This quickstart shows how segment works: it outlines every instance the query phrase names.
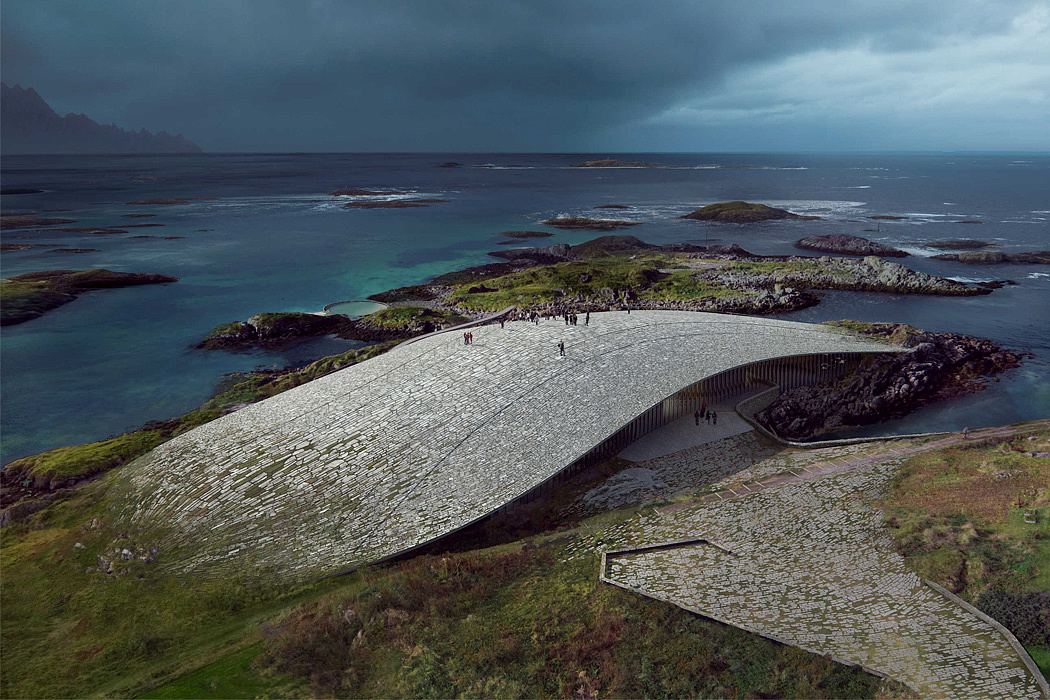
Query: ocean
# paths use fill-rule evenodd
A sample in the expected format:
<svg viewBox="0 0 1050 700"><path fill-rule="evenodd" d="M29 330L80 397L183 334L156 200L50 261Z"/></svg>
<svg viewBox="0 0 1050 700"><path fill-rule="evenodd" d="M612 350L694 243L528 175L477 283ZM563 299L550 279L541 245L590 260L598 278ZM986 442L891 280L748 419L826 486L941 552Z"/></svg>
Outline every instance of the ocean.
<svg viewBox="0 0 1050 700"><path fill-rule="evenodd" d="M650 242L736 243L757 254L793 254L797 238L846 232L905 249L913 255L896 261L923 272L969 281L1010 279L1017 282L985 296L964 298L830 292L819 306L780 316L810 322L847 318L910 323L921 328L983 336L1032 356L982 393L931 406L902 419L850 433L869 435L985 426L1050 416L1050 267L1030 265L977 266L933 260L924 243L947 238L974 238L994 242L1003 253L1050 249L1050 155L664 154L614 155L664 164L661 168L572 168L569 164L607 154L214 154L101 156L5 156L0 163L3 188L39 188L42 193L3 195L3 212L64 210L45 215L76 220L67 227L114 227L145 223L163 224L114 234L14 230L4 232L3 242L46 245L1 255L0 274L6 277L38 270L99 268L174 275L179 283L90 292L36 320L4 328L0 337L0 463L55 447L97 440L190 411L213 395L225 373L296 366L361 344L322 337L282 351L208 352L193 347L216 325L266 311L319 311L328 303L357 299L394 287L419 283L441 273L490 261L504 230L549 230L556 234L537 243L579 243L601 234L552 230L538 222L562 214L643 221L626 232ZM711 224L677 218L705 204L739 198L824 217L822 221L774 221L751 225ZM416 208L353 209L327 195L344 187L401 192L370 199L437 198L449 201ZM178 204L146 206L127 203L150 198L204 198ZM60 248L98 249L90 253L49 253ZM606 203L630 206L628 210L593 209Z"/></svg>

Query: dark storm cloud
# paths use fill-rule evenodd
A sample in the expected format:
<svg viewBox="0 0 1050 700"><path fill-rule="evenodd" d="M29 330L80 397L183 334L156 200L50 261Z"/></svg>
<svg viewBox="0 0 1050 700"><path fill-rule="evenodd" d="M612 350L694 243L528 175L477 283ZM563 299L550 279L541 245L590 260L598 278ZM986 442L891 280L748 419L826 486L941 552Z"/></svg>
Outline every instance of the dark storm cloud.
<svg viewBox="0 0 1050 700"><path fill-rule="evenodd" d="M947 71L938 61L945 48L1019 33L1017 18L1032 15L1037 33L1045 2L913 1L697 2L442 0L368 2L255 0L85 3L80 0L5 0L2 6L3 79L34 87L60 112L75 110L129 127L181 131L209 150L575 150L745 148L749 126L768 140L776 133L809 134L791 147L821 147L822 122L833 128L850 115L850 95L836 103L834 92L806 83L821 99L808 112L799 96L785 95L775 85L798 79L789 66L799 60L799 70L834 74L829 85L842 92L858 80L842 73L843 61L854 61L860 76L873 55L889 80L868 85L890 99L894 70L902 81L916 81L924 69ZM1006 44L986 52L1016 73ZM1037 109L1047 90L1032 92L1031 81L1018 88ZM1029 68L1038 89L1044 63Z"/></svg>

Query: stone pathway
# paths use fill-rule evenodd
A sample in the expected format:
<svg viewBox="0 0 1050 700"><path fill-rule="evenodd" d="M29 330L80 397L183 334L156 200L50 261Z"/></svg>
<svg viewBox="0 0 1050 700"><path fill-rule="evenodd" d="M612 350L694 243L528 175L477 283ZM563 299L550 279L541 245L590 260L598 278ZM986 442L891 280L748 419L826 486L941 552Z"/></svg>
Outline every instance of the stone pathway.
<svg viewBox="0 0 1050 700"><path fill-rule="evenodd" d="M897 445L888 450L878 446L851 446L846 458L827 459L845 448L776 456L741 469L712 484L720 492L694 502L646 512L623 522L581 530L570 551L608 551L604 575L607 582L683 607L702 615L900 680L927 697L1044 698L1035 678L1002 633L927 586L907 568L883 528L881 513L869 503L885 493L896 469L906 455L962 442L961 435L938 440ZM980 430L975 437L1006 436L1015 429ZM660 548L662 543L688 542Z"/></svg>
<svg viewBox="0 0 1050 700"><path fill-rule="evenodd" d="M141 535L169 552L164 565L215 577L265 569L274 577L302 579L330 574L402 552L456 530L514 500L576 460L646 410L699 379L747 363L789 355L828 352L893 352L898 350L822 326L750 317L673 311L591 313L591 325L567 326L559 319L533 324L521 321L475 328L473 345L464 345L461 332L431 336L247 407L173 439L113 474L113 519L136 524ZM558 357L557 342L565 341L566 356Z"/></svg>
<svg viewBox="0 0 1050 700"><path fill-rule="evenodd" d="M757 392L748 392L710 404L707 409L717 414L717 421L713 424L701 418L699 427L695 422L695 416L687 415L644 436L620 452L618 456L629 461L640 462L679 452L685 449L721 440L728 437L752 431L753 427L738 415L735 411L736 404ZM763 391L767 388L763 387L759 391Z"/></svg>

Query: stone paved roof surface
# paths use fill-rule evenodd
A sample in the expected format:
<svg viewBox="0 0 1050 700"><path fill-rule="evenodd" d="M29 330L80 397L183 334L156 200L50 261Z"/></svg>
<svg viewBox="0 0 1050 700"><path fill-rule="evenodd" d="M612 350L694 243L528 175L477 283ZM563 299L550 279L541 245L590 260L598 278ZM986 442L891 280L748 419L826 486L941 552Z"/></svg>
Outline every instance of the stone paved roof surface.
<svg viewBox="0 0 1050 700"><path fill-rule="evenodd" d="M396 554L456 530L502 506L563 469L645 410L693 382L733 367L781 356L827 352L885 352L890 347L813 324L693 312L638 311L591 314L591 325L566 326L560 319L473 328L474 343L467 346L459 332L429 337L247 407L174 438L119 471L114 514L133 521L178 555L168 559L176 568L220 575L266 569L278 577L305 578L320 576ZM565 357L559 357L557 342L565 341Z"/></svg>

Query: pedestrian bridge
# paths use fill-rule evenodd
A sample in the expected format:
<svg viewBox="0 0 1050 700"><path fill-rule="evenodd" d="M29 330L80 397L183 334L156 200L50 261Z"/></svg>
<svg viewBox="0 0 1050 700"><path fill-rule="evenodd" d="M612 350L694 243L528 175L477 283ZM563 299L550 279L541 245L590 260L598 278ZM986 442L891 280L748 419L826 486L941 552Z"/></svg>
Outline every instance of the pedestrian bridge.
<svg viewBox="0 0 1050 700"><path fill-rule="evenodd" d="M537 493L576 468L612 454L640 436L709 402L765 379L787 386L833 378L871 354L901 351L840 330L812 324L707 313L642 310L591 314L590 325L566 326L562 319L474 327L474 343L466 346L460 332L430 336L247 407L174 438L114 474L114 515L164 551L162 561L176 569L214 576L261 572L298 581L332 574L407 551L458 530L515 501ZM558 342L565 342L565 357L559 356Z"/></svg>

